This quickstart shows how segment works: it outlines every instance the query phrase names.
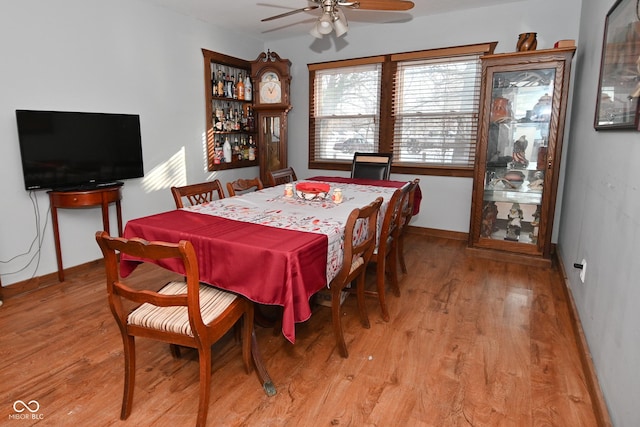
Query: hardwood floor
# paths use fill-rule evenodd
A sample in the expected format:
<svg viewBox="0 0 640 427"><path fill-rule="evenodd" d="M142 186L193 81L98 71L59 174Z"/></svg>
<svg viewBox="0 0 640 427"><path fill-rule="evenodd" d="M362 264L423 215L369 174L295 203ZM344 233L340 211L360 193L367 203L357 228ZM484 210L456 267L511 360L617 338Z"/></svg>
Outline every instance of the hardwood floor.
<svg viewBox="0 0 640 427"><path fill-rule="evenodd" d="M350 358L341 359L335 346L328 307L317 307L310 321L297 325L295 346L268 329L257 327L258 340L266 365L278 391L272 398L263 392L255 372L247 376L242 366L240 345L230 336L215 345L209 426L598 426L572 328L560 272L470 257L465 250L465 242L408 234L405 247L409 274L401 277L401 297L387 296L391 322L382 322L376 299L367 299L371 329L362 329L358 319L354 295L345 300L343 323ZM126 425L139 426L195 425L198 397L198 355L192 350L183 351L182 359L173 359L167 344L138 339L136 386L132 414L125 423L119 420L123 383L122 342L114 320L107 306L102 264L93 264L66 274L67 281L6 299L0 313L0 425L86 426ZM39 403L36 413L14 411L16 401ZM170 277L169 273L148 270L150 277Z"/></svg>

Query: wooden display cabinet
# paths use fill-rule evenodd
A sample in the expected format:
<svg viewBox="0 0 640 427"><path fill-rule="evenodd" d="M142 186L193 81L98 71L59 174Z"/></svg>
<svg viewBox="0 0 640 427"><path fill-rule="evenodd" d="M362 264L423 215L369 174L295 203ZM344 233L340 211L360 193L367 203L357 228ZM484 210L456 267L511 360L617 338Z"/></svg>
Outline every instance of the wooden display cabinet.
<svg viewBox="0 0 640 427"><path fill-rule="evenodd" d="M274 52L261 53L255 61L248 61L203 49L204 63L206 118L206 134L208 171L255 166L259 166L261 181L268 182L268 171L287 168L287 114L291 108L289 92L291 78L290 73L291 61L281 58ZM219 90L217 83L219 72L233 75L250 76L251 86L251 99L230 96L227 91ZM229 122L236 123L236 119L230 121L225 117L228 111L241 113L246 119L246 123L240 125L240 129L229 126ZM224 158L223 144L227 138L232 146L231 160ZM225 119L220 121L220 110L224 111ZM236 139L241 148L235 151Z"/></svg>
<svg viewBox="0 0 640 427"><path fill-rule="evenodd" d="M571 64L575 47L490 55L482 57L482 83L478 138L472 199L469 247L472 252L495 259L545 266L551 265L552 247L551 241L569 85Z"/></svg>

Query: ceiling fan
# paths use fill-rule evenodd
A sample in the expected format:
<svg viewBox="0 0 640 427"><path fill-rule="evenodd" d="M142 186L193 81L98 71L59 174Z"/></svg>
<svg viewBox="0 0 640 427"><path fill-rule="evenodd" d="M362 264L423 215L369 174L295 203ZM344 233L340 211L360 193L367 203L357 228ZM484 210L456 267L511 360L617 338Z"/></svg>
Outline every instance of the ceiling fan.
<svg viewBox="0 0 640 427"><path fill-rule="evenodd" d="M317 38L321 38L335 30L337 38L343 35L348 31L348 22L341 8L384 11L404 11L414 8L414 2L407 0L357 0L353 1L343 0L307 0L312 4L306 7L294 10L266 18L261 20L261 22L270 21L292 15L301 12L312 11L310 10L321 9L322 13L312 28L310 34Z"/></svg>

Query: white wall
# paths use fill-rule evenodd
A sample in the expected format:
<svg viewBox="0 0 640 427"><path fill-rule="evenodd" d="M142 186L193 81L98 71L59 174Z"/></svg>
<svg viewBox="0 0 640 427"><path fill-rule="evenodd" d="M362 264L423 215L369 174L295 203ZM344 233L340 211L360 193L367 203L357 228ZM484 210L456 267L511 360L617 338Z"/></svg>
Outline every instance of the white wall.
<svg viewBox="0 0 640 427"><path fill-rule="evenodd" d="M127 181L124 187L123 210L124 220L174 208L168 187L174 184L203 181L214 174L206 172L203 143L205 121L203 61L201 47L249 60L255 59L263 50L262 41L234 34L135 0L111 0L107 2L95 0L23 0L3 3L0 13L0 50L3 56L0 72L0 180L3 184L0 211L0 270L3 286L57 270L47 193L43 190L33 194L39 206L36 213L23 183L15 119L15 109L42 109L140 114L146 178ZM58 210L64 266L70 267L101 257L93 235L103 225L98 209ZM257 175L257 168L245 168L219 174L223 183L241 175ZM37 244L29 250L39 224L43 247L37 258ZM115 233L115 208L111 207L111 231ZM25 267L35 255L34 263Z"/></svg>
<svg viewBox="0 0 640 427"><path fill-rule="evenodd" d="M347 58L491 41L499 41L497 52L513 51L519 32L538 32L538 48L550 48L557 39L579 39L574 68L574 89L570 125L565 139L562 177L566 176L566 187L560 186L561 208L554 230L564 265L569 266L585 257L589 263L584 286L573 269L567 272L604 393L616 427L640 425L637 404L640 400L640 331L639 242L640 199L634 171L640 160L640 134L633 132L595 132L592 127L604 18L614 0L527 0L507 5L441 15L400 24L375 25L351 30L344 39L315 41L310 35L268 43L225 31L133 0L55 0L23 0L3 3L0 18L0 50L4 56L0 70L0 180L3 184L0 211L0 268L3 286L57 270L46 193L36 192L38 218L22 182L14 112L18 108L137 113L141 118L146 178L125 183L123 207L125 220L173 208L168 188L173 183L202 181L214 175L206 172L203 151L204 111L201 47L251 60L267 47L293 62L292 100L294 107L290 114L290 162L301 177L325 172L307 170L308 110L308 72L305 64ZM423 208L415 223L423 227L468 232L471 192L471 179L422 176ZM100 257L93 235L101 225L99 209L60 211L60 222L65 266L74 266ZM30 248L38 223L43 237L40 261L17 273L37 251ZM223 182L241 175L256 175L258 171L252 168L219 173ZM167 166L173 158L178 166ZM393 176L401 180L412 176Z"/></svg>
<svg viewBox="0 0 640 427"><path fill-rule="evenodd" d="M640 426L640 368L640 264L637 257L640 252L640 191L636 174L640 160L640 133L633 131L595 131L593 127L605 16L614 1L584 0L580 26L580 48L576 63L575 94L567 156L565 187L558 248L566 267L572 291L596 369L614 424L621 427ZM579 279L577 270L572 268L573 262L580 262L583 258L588 261L584 285Z"/></svg>
<svg viewBox="0 0 640 427"><path fill-rule="evenodd" d="M292 61L292 103L294 107L290 113L289 138L290 143L289 162L296 170L299 176L319 175L321 171L308 169L308 73L307 64L348 58L369 56L485 42L498 41L496 53L515 51L518 34L525 32L538 32L538 49L552 48L556 41L562 39L578 39L578 29L580 0L526 0L501 6L480 8L470 11L438 15L395 24L380 24L350 30L343 38L327 37L319 40L307 35L299 38L282 40L268 43L267 47ZM420 214L414 217L412 224L417 226L468 233L471 207L472 179L421 176L420 186L424 196ZM392 174L392 179L413 179L413 176ZM554 241L557 234L554 229Z"/></svg>

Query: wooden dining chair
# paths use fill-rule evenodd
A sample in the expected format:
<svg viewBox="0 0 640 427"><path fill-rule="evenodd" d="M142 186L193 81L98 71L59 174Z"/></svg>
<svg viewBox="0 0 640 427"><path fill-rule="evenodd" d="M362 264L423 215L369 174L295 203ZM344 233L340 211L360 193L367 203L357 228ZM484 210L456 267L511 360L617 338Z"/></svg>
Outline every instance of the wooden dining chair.
<svg viewBox="0 0 640 427"><path fill-rule="evenodd" d="M351 173L351 178L358 178L382 180L389 180L393 153L368 153L356 152L353 157Z"/></svg>
<svg viewBox="0 0 640 427"><path fill-rule="evenodd" d="M198 263L193 246L189 241L183 240L178 243L150 242L137 238L127 239L109 236L105 231L96 232L96 239L103 253L105 264L109 305L121 332L124 346L125 366L124 390L120 417L123 421L131 414L135 379L135 337L142 337L197 349L199 357L199 401L197 419L197 426L205 426L209 407L212 356L210 347L231 329L242 318L242 357L246 372L251 373L252 342L254 309L253 303L243 297L199 283ZM138 276L132 273L126 281L118 273L119 254L127 254L135 257L152 260L171 259L181 261L186 281L171 281L157 291L157 283L147 283L142 274ZM134 302L132 310L124 308ZM142 280L134 281L134 276Z"/></svg>
<svg viewBox="0 0 640 427"><path fill-rule="evenodd" d="M379 197L366 206L352 211L347 219L344 240L343 263L341 269L329 285L332 301L332 323L337 346L342 357L347 358L348 352L344 338L341 320L341 296L347 285L355 281L356 286L357 304L362 325L366 328L370 327L366 309L364 292L366 268L375 248L376 238L377 217L383 199ZM365 229L360 229L361 224ZM366 222L363 226L362 221Z"/></svg>
<svg viewBox="0 0 640 427"><path fill-rule="evenodd" d="M171 187L171 190L177 209L185 207L183 201L185 198L191 206L209 202L215 200L217 194L217 199L221 199L225 197L222 184L218 179L213 180L200 183L177 187L175 186Z"/></svg>
<svg viewBox="0 0 640 427"><path fill-rule="evenodd" d="M296 173L292 167L289 167L277 170L268 171L267 175L268 179L268 186L274 186L287 183L290 183L297 180Z"/></svg>
<svg viewBox="0 0 640 427"><path fill-rule="evenodd" d="M415 194L420 181L420 179L416 178L411 182L408 190L405 195L405 199L402 203L402 210L400 224L400 228L397 245L398 257L401 269L404 274L407 274L407 269L404 254L404 237L407 231L408 226L414 214L415 200Z"/></svg>
<svg viewBox="0 0 640 427"><path fill-rule="evenodd" d="M259 177L251 179L240 179L227 183L227 189L230 197L231 197L253 191L263 190L264 186Z"/></svg>
<svg viewBox="0 0 640 427"><path fill-rule="evenodd" d="M398 285L397 270L397 261L398 255L397 248L397 244L400 228L400 224L402 208L402 202L410 187L409 182L401 188L396 190L393 194L386 209L379 232L378 245L375 249L369 263L376 266L376 290L366 290L365 294L371 296L377 296L381 307L381 314L384 321L389 321L389 315L386 300L386 277L388 277L393 292L396 296L400 296L400 290Z"/></svg>

